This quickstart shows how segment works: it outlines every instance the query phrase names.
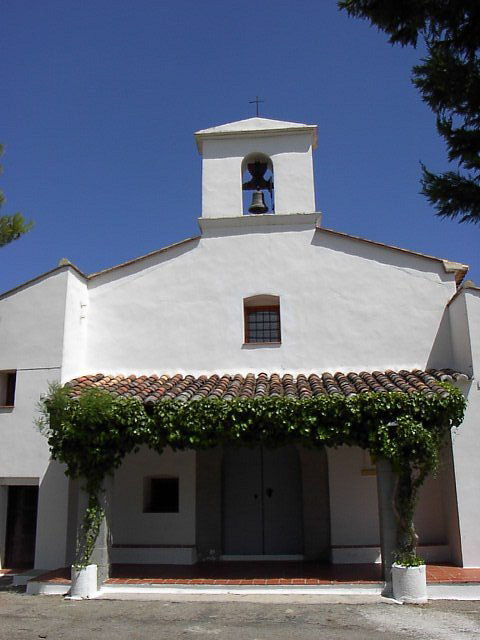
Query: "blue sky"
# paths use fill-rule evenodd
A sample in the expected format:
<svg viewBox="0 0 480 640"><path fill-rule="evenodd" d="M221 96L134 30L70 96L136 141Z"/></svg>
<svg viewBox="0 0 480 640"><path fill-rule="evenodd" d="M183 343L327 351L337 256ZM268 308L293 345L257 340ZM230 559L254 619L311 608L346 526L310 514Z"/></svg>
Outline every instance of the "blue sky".
<svg viewBox="0 0 480 640"><path fill-rule="evenodd" d="M0 183L8 198L1 213L20 211L37 223L31 234L0 250L0 292L54 267L65 256L88 274L198 233L197 221L201 203L201 163L192 137L195 130L256 115L249 101L259 94L265 101L259 114L270 118L319 124L319 143L315 156L317 210L323 211L325 227L470 264L469 277L480 282L478 251L479 228L438 219L419 191L420 159L433 171L447 168L444 143L435 132L433 113L422 102L410 81L410 69L422 52L388 45L385 35L337 10L335 0L258 1L124 0L3 0L2 5L0 139L6 146Z"/></svg>

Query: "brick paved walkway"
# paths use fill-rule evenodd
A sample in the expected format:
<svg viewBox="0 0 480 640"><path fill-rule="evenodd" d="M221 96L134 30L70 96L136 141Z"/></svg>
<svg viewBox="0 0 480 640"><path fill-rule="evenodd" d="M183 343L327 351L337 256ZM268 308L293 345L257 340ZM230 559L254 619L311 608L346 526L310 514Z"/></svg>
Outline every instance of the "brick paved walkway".
<svg viewBox="0 0 480 640"><path fill-rule="evenodd" d="M219 563L202 563L195 565L113 565L110 578L106 584L152 584L269 585L315 585L338 584L369 584L381 582L381 567L377 564L326 565L304 562L223 562ZM438 583L480 583L480 569L467 569L445 565L427 565L427 582L431 584ZM54 584L68 584L70 580L70 568L61 568L37 577L36 581Z"/></svg>

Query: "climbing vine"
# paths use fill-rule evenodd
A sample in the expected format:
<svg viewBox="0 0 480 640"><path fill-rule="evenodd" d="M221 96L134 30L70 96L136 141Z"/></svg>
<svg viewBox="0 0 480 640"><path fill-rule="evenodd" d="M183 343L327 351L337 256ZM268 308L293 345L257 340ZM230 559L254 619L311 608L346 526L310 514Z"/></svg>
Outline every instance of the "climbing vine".
<svg viewBox="0 0 480 640"><path fill-rule="evenodd" d="M116 397L102 390L88 390L77 398L72 398L67 387L53 386L40 403L41 417L38 424L47 437L53 459L65 463L67 476L84 478L89 499L84 521L80 566L87 564L92 552L102 515L99 498L105 478L119 467L126 455L146 445L160 454L166 446L178 450L237 445L248 446L263 445L273 447L296 443L312 448L354 446L369 450L374 459L383 457L389 460L397 477L395 506L398 522L398 557L410 558L411 563L419 562L415 554L417 537L412 523L419 489L427 476L436 470L442 445L451 428L461 424L466 403L460 391L451 385L443 382L444 394L402 393L364 393L349 397L330 395L303 398L271 397L229 400L207 398L183 403L173 400L164 400L148 407L135 398Z"/></svg>
<svg viewBox="0 0 480 640"><path fill-rule="evenodd" d="M77 542L75 568L82 568L88 565L93 552L95 545L105 513L100 503L98 487L93 486L89 489L87 484L88 503L86 507L83 521Z"/></svg>

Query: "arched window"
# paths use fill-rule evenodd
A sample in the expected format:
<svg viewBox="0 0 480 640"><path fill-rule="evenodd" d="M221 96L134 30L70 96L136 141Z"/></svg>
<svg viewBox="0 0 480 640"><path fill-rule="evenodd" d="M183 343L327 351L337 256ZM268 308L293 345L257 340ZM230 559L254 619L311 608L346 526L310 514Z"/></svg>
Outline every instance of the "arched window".
<svg viewBox="0 0 480 640"><path fill-rule="evenodd" d="M271 295L258 295L244 299L244 339L245 343L281 343L280 307L280 303L279 296Z"/></svg>
<svg viewBox="0 0 480 640"><path fill-rule="evenodd" d="M260 153L253 153L246 156L242 162L242 176L243 214L268 213L274 213L274 197L273 164L270 158L264 154Z"/></svg>

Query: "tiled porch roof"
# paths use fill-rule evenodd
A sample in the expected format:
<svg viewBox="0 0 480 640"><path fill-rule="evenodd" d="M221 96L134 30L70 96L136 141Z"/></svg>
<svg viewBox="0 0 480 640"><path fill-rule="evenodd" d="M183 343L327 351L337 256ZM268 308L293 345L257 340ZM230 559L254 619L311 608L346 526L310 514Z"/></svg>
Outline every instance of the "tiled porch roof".
<svg viewBox="0 0 480 640"><path fill-rule="evenodd" d="M391 370L355 373L328 373L304 375L254 373L229 375L172 375L131 376L97 374L78 377L67 383L73 396L78 396L87 389L94 388L106 390L116 396L135 397L147 404L155 403L163 399L171 399L185 401L207 398L220 398L226 400L237 398L254 398L286 396L292 398L302 398L338 394L347 397L366 392L399 392L403 393L420 392L426 394L446 394L445 389L437 383L443 381L468 380L467 376L449 369L429 369L425 371L416 369L411 371L402 370L397 372Z"/></svg>

